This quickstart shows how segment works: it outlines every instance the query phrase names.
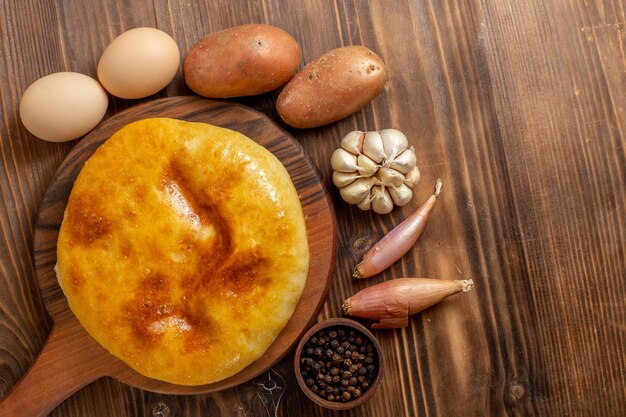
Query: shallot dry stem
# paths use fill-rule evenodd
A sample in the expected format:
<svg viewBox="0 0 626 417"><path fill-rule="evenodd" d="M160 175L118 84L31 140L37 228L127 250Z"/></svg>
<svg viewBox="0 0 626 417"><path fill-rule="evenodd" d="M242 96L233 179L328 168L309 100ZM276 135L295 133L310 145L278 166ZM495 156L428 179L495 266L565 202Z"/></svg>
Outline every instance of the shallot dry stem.
<svg viewBox="0 0 626 417"><path fill-rule="evenodd" d="M398 260L412 248L424 229L437 198L440 193L442 185L442 181L438 179L435 185L435 191L421 206L387 234L366 253L361 263L356 266L353 276L357 278L367 278L382 272Z"/></svg>
<svg viewBox="0 0 626 417"><path fill-rule="evenodd" d="M425 278L397 278L364 289L346 300L343 304L344 314L379 321L371 326L375 328L394 328L407 326L409 315L414 314L427 308L458 292L466 292L472 289L474 285L473 280L445 280Z"/></svg>

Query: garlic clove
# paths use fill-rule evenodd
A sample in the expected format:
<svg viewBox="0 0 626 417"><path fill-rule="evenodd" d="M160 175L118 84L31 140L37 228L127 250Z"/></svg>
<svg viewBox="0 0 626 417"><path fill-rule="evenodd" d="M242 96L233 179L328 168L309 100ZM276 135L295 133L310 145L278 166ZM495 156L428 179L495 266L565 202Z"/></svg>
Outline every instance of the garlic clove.
<svg viewBox="0 0 626 417"><path fill-rule="evenodd" d="M394 204L398 206L403 206L407 204L412 199L413 193L411 188L404 184L402 184L396 187L390 187L388 190Z"/></svg>
<svg viewBox="0 0 626 417"><path fill-rule="evenodd" d="M364 176L371 176L377 172L379 165L371 159L364 154L360 154L357 158L357 164L359 173Z"/></svg>
<svg viewBox="0 0 626 417"><path fill-rule="evenodd" d="M352 204L356 204L360 202L369 194L371 189L373 185L373 181L371 177L369 178L360 178L355 180L355 181L344 187L340 188L340 192L341 196L347 203Z"/></svg>
<svg viewBox="0 0 626 417"><path fill-rule="evenodd" d="M368 211L371 210L372 204L371 205L372 200L372 196L370 191L363 200L358 203L357 205L360 209L364 211Z"/></svg>
<svg viewBox="0 0 626 417"><path fill-rule="evenodd" d="M392 211L393 207L393 202L386 188L387 187L381 186L374 188L372 192L372 203L371 203L373 211L379 214L386 214Z"/></svg>
<svg viewBox="0 0 626 417"><path fill-rule="evenodd" d="M404 174L409 173L416 165L416 158L413 147L409 148L411 149L406 149L394 158L388 165L390 167Z"/></svg>
<svg viewBox="0 0 626 417"><path fill-rule="evenodd" d="M341 143L341 147L352 154L359 155L361 154L365 133L357 130L358 131L353 131L349 133L342 139Z"/></svg>
<svg viewBox="0 0 626 417"><path fill-rule="evenodd" d="M331 165L333 170L341 172L353 172L358 171L357 160L357 156L341 148L337 148L333 153L331 157Z"/></svg>
<svg viewBox="0 0 626 417"><path fill-rule="evenodd" d="M382 167L378 169L377 176L380 180L383 185L396 187L401 185L405 180L405 175L391 168Z"/></svg>
<svg viewBox="0 0 626 417"><path fill-rule="evenodd" d="M353 172L347 173L338 171L334 171L332 177L334 185L340 188L344 187L355 181L357 179L362 177L358 172Z"/></svg>
<svg viewBox="0 0 626 417"><path fill-rule="evenodd" d="M375 131L371 132L367 132L364 137L363 146L362 152L371 159L375 162L379 164L383 162L386 158L384 150L383 141L379 133Z"/></svg>
<svg viewBox="0 0 626 417"><path fill-rule="evenodd" d="M379 133L383 141L383 146L387 161L391 161L402 152L407 149L408 145L408 141L406 137L403 133L398 130L394 129L386 129L379 131Z"/></svg>
<svg viewBox="0 0 626 417"><path fill-rule="evenodd" d="M415 166L409 173L405 175L405 179L404 184L411 188L413 188L420 181L421 177L421 175L419 170L417 166Z"/></svg>

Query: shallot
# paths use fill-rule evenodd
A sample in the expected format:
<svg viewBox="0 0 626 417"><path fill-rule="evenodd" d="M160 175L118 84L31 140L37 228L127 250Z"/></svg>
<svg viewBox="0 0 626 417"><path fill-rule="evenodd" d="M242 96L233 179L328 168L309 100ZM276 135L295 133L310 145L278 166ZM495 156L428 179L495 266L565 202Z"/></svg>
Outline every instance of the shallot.
<svg viewBox="0 0 626 417"><path fill-rule="evenodd" d="M436 183L434 193L413 213L393 229L371 248L364 256L363 261L356 266L353 276L357 278L367 278L382 272L398 260L412 248L424 229L437 198L440 193L442 185L442 181L439 178ZM391 198L395 198L392 193Z"/></svg>
<svg viewBox="0 0 626 417"><path fill-rule="evenodd" d="M343 302L343 310L347 315L376 320L377 323L372 324L372 328L391 328L406 327L408 323L408 317L431 306L456 293L470 291L474 285L473 280L445 280L426 278L398 278L365 288Z"/></svg>

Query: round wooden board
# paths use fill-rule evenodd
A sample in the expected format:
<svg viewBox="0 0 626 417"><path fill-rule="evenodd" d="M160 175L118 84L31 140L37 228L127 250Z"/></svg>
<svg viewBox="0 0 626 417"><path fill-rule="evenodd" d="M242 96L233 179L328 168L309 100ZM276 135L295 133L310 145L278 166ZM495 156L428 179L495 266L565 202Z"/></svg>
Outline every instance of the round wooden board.
<svg viewBox="0 0 626 417"><path fill-rule="evenodd" d="M182 394L214 392L235 386L257 376L280 360L294 345L316 318L326 298L335 262L337 242L334 210L316 169L295 139L263 114L241 105L186 96L160 99L137 106L117 114L104 122L87 136L71 151L58 170L42 201L35 231L34 248L37 276L45 303L59 332L55 340L68 338L67 345L80 346L80 357L91 358L88 364L78 359L66 362L76 367L76 374L92 373L91 379L107 375L134 386L156 392ZM230 378L208 385L192 387L175 385L147 378L134 371L105 351L84 331L69 309L66 299L58 285L54 268L56 261L56 242L64 211L73 183L84 163L98 147L116 131L130 122L151 117L167 117L196 122L204 122L239 131L270 150L286 167L299 194L305 215L310 252L310 267L303 294L291 319L275 341L261 358ZM74 355L69 349L65 355ZM92 369L98 370L94 376Z"/></svg>

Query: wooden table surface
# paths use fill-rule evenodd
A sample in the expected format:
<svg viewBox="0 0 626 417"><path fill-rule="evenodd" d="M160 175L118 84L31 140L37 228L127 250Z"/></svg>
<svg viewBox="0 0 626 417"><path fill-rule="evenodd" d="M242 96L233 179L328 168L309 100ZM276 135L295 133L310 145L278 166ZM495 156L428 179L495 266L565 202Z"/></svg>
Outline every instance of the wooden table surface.
<svg viewBox="0 0 626 417"><path fill-rule="evenodd" d="M205 34L239 24L262 21L284 28L302 44L303 63L339 45L363 44L382 55L391 75L383 93L362 111L329 127L292 131L319 168L331 190L329 158L341 137L352 129L371 130L393 127L406 132L415 147L423 177L412 204L382 217L345 205L333 188L340 240L336 276L320 319L338 316L343 298L369 285L403 275L475 280L475 291L457 296L413 318L405 330L377 331L388 367L384 382L373 401L343 416L626 416L626 3L622 0L548 0L256 1L77 1L0 0L0 230L0 396L4 396L28 369L51 329L35 280L32 250L34 221L41 198L59 164L75 143L47 143L29 135L19 121L18 101L27 86L41 76L58 71L78 71L95 77L98 58L111 39L123 31L138 26L158 27L174 36L183 54ZM316 407L296 388L289 356L269 373L237 388L211 395L179 397L146 392L103 378L70 397L51 416L318 416L335 414ZM426 198L438 176L444 180L444 190L426 230L410 254L380 276L362 282L350 278L352 267L374 242ZM238 100L276 119L275 93ZM151 98L190 94L179 71L171 85ZM108 116L143 101L111 99ZM271 393L261 385L270 377L279 383Z"/></svg>

